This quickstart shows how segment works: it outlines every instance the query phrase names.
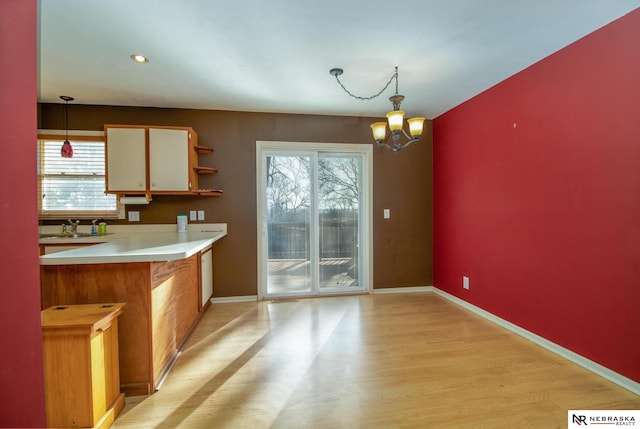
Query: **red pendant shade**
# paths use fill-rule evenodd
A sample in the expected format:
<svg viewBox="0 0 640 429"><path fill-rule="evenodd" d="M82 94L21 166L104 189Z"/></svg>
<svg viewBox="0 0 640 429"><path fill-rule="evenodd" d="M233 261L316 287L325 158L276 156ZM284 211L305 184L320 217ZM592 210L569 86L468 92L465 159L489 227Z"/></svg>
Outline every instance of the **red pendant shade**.
<svg viewBox="0 0 640 429"><path fill-rule="evenodd" d="M74 100L74 98L69 96L60 96L61 99L65 101L65 110L64 114L65 120L65 129L66 133L65 136L65 140L61 148L61 156L64 158L73 158L73 149L68 139L68 102Z"/></svg>

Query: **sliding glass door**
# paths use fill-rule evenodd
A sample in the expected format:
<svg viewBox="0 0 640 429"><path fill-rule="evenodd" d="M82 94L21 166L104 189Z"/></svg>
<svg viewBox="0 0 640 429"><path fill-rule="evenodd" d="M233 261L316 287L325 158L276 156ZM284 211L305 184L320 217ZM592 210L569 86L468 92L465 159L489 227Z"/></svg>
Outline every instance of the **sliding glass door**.
<svg viewBox="0 0 640 429"><path fill-rule="evenodd" d="M319 254L319 274L318 285L321 290L327 291L345 289L360 289L359 273L360 207L360 191L362 180L362 159L358 156L332 155L321 155L318 159L318 212L319 238L318 242Z"/></svg>
<svg viewBox="0 0 640 429"><path fill-rule="evenodd" d="M266 165L266 218L268 250L267 255L267 295L293 294L308 295L312 289L312 248L311 243L313 238L312 223L313 212L312 205L312 195L311 156L299 155L267 154L265 159Z"/></svg>
<svg viewBox="0 0 640 429"><path fill-rule="evenodd" d="M301 150L281 150L260 150L261 159L259 189L263 191L259 206L262 210L259 227L260 235L261 296L266 297L297 296L312 296L327 293L335 294L361 292L368 288L368 240L366 234L369 218L367 214L368 197L362 190L368 188L364 154Z"/></svg>

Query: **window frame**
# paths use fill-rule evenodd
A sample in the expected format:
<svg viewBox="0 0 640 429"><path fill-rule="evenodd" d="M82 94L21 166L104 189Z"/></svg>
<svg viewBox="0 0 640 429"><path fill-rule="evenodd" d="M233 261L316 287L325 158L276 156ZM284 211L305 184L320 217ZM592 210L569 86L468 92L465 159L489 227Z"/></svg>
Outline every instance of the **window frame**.
<svg viewBox="0 0 640 429"><path fill-rule="evenodd" d="M125 215L124 205L116 197L116 210L43 210L42 205L42 186L43 174L41 170L43 160L42 155L43 146L40 141L59 141L61 146L64 141L68 131L62 130L38 130L36 144L37 158L37 180L38 218L54 220L59 219L124 219ZM104 131L69 130L68 135L70 142L103 142L105 145L105 190L106 188L106 137Z"/></svg>

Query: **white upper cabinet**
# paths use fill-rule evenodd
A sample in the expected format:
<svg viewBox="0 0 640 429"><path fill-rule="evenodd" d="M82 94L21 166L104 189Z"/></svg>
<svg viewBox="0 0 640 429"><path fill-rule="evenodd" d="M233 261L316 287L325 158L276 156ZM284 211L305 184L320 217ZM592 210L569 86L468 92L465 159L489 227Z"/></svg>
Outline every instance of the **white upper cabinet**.
<svg viewBox="0 0 640 429"><path fill-rule="evenodd" d="M198 166L198 153L210 153L214 150L197 144L197 134L191 127L173 127L122 125L105 125L107 169L107 193L139 195L145 195L149 201L152 194L180 195L191 194L216 196L221 195L221 191L198 188L198 175L216 173L216 168Z"/></svg>
<svg viewBox="0 0 640 429"><path fill-rule="evenodd" d="M107 148L107 192L127 191L128 192L143 192L147 189L146 170L146 132L144 128L106 128Z"/></svg>
<svg viewBox="0 0 640 429"><path fill-rule="evenodd" d="M149 160L150 186L151 191L191 191L192 168L190 166L189 157L193 149L190 148L190 132L185 129L175 129L149 128Z"/></svg>

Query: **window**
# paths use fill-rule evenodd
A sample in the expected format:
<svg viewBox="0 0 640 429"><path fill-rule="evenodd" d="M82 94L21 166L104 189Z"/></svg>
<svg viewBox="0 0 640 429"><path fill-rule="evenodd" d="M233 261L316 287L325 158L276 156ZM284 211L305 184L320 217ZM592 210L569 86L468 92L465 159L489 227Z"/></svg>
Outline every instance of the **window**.
<svg viewBox="0 0 640 429"><path fill-rule="evenodd" d="M70 135L69 139L73 148L73 158L62 158L60 151L65 136L40 134L38 140L38 170L39 218L62 219L73 218L77 219L122 218L122 211L115 195L104 193L106 188L105 163L105 143L103 133L92 133L95 135Z"/></svg>

